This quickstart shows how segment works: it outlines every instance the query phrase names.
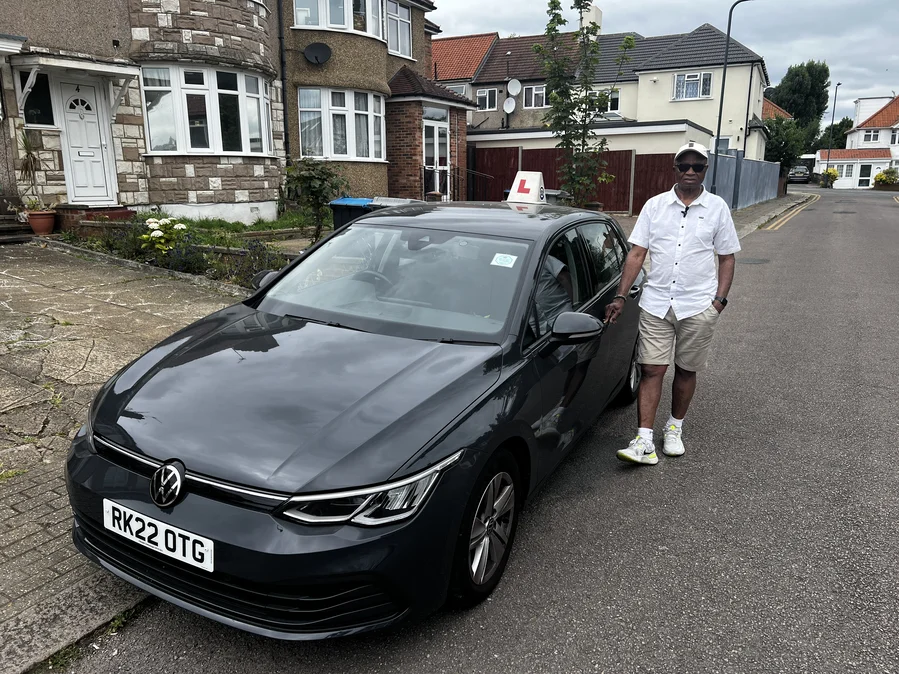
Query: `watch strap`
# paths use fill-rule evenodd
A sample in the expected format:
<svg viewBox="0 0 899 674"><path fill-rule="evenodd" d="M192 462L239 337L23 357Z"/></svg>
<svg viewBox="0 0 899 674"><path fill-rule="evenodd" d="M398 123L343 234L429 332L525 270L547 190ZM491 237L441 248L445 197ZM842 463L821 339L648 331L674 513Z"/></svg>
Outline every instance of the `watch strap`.
<svg viewBox="0 0 899 674"><path fill-rule="evenodd" d="M718 301L723 306L727 306L728 300L724 297L719 296L715 296L713 301Z"/></svg>

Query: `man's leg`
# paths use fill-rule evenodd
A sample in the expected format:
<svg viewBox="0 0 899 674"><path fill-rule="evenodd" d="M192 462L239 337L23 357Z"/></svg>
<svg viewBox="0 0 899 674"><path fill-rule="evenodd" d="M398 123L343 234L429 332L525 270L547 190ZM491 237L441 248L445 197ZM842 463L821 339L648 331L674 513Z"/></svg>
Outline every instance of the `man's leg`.
<svg viewBox="0 0 899 674"><path fill-rule="evenodd" d="M657 411L661 397L664 377L668 368L668 365L647 365L642 366L642 375L638 395L638 410L639 428L653 429Z"/></svg>
<svg viewBox="0 0 899 674"><path fill-rule="evenodd" d="M676 419L680 420L684 419L696 389L697 377L697 373L684 369L675 364L675 374L672 393L672 416Z"/></svg>

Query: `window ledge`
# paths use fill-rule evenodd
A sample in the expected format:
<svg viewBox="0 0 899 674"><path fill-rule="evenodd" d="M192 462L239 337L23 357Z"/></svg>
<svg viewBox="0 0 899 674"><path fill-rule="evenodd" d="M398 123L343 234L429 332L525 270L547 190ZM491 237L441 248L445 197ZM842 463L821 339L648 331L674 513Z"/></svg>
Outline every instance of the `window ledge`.
<svg viewBox="0 0 899 674"><path fill-rule="evenodd" d="M416 63L418 62L417 59L402 54L398 52L392 51L388 49L389 55Z"/></svg>
<svg viewBox="0 0 899 674"><path fill-rule="evenodd" d="M25 124L23 128L27 130L47 131L59 133L61 132L62 128L57 126L43 125L29 124Z"/></svg>
<svg viewBox="0 0 899 674"><path fill-rule="evenodd" d="M688 102L707 101L714 100L714 96L704 96L696 98L683 98L679 99L675 98L670 99L670 102Z"/></svg>
<svg viewBox="0 0 899 674"><path fill-rule="evenodd" d="M309 156L300 158L322 161L350 163L388 164L389 162L385 159L361 158L335 157L322 157Z"/></svg>
<svg viewBox="0 0 899 674"><path fill-rule="evenodd" d="M303 31L307 30L314 31L325 31L334 33L355 35L371 39L386 45L386 40L384 39L369 33L352 29L343 29L330 27L316 26L301 26L295 25L290 27L291 30Z"/></svg>
<svg viewBox="0 0 899 674"><path fill-rule="evenodd" d="M228 157L261 158L259 159L280 159L279 155L258 153L238 153L234 152L212 153L191 153L180 151L164 152L166 151L152 151L142 153L141 157L183 157L190 158L194 157L203 158Z"/></svg>

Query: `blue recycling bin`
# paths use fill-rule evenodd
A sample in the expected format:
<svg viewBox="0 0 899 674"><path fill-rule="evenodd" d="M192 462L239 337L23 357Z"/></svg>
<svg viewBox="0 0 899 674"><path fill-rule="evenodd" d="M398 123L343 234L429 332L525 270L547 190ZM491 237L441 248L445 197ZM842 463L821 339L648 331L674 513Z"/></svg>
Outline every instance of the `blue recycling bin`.
<svg viewBox="0 0 899 674"><path fill-rule="evenodd" d="M364 215L371 212L373 199L369 198L360 198L344 197L331 201L329 204L333 214L334 229L335 230Z"/></svg>

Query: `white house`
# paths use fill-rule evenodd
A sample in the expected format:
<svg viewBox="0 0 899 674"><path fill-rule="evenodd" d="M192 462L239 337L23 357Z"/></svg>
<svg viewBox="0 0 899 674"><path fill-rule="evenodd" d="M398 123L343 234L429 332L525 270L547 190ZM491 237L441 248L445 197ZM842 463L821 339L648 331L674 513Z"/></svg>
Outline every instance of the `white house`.
<svg viewBox="0 0 899 674"><path fill-rule="evenodd" d="M860 99L856 103L856 126L847 135L847 148L854 149L890 149L891 166L899 166L899 96L891 98L869 99ZM885 104L871 112L871 106L862 104L874 101Z"/></svg>

